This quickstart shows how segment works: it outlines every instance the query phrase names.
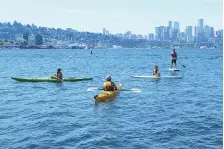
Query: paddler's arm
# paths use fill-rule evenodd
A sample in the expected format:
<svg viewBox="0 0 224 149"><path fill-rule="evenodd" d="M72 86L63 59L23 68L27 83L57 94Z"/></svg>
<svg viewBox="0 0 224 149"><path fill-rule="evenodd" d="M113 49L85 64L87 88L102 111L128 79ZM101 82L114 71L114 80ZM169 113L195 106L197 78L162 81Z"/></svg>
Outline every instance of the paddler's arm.
<svg viewBox="0 0 224 149"><path fill-rule="evenodd" d="M154 68L153 71L153 75L156 75L155 70Z"/></svg>
<svg viewBox="0 0 224 149"><path fill-rule="evenodd" d="M102 87L102 90L105 90L105 82Z"/></svg>
<svg viewBox="0 0 224 149"><path fill-rule="evenodd" d="M53 79L56 79L60 81L61 81L63 80L59 78L58 79L57 74L54 75L50 77Z"/></svg>
<svg viewBox="0 0 224 149"><path fill-rule="evenodd" d="M53 79L57 79L57 74L55 74L50 77Z"/></svg>
<svg viewBox="0 0 224 149"><path fill-rule="evenodd" d="M117 90L117 85L116 87L115 83L112 82L112 86L113 85L115 90Z"/></svg>

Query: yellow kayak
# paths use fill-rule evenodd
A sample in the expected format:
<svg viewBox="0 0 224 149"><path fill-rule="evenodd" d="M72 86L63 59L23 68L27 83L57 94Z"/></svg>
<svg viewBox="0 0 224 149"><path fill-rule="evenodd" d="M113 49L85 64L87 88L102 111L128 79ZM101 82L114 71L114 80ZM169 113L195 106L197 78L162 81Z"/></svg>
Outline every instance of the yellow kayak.
<svg viewBox="0 0 224 149"><path fill-rule="evenodd" d="M120 85L117 85L117 89L119 90L111 91L103 91L99 94L94 97L95 99L95 104L96 104L100 102L106 102L113 101L118 93L120 89L122 86L122 84L118 84Z"/></svg>

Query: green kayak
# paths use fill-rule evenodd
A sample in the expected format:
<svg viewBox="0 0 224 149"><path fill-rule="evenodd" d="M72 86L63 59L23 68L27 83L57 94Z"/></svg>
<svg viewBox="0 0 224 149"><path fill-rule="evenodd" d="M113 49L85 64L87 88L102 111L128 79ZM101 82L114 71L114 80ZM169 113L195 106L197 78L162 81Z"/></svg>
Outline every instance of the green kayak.
<svg viewBox="0 0 224 149"><path fill-rule="evenodd" d="M48 78L19 78L11 77L11 79L22 82L62 82L62 81L56 79ZM63 82L69 82L84 81L91 80L94 78L66 78L62 80L64 81Z"/></svg>

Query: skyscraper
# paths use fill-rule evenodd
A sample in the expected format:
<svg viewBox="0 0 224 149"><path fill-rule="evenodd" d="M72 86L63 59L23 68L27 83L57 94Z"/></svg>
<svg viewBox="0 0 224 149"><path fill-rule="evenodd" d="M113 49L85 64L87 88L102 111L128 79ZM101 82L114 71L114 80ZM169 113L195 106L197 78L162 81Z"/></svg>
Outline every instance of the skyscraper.
<svg viewBox="0 0 224 149"><path fill-rule="evenodd" d="M203 26L204 28L203 23L204 20L203 19L199 19L198 22L198 33L202 33L203 31Z"/></svg>
<svg viewBox="0 0 224 149"><path fill-rule="evenodd" d="M198 27L196 26L194 26L194 37L197 37L198 35Z"/></svg>
<svg viewBox="0 0 224 149"><path fill-rule="evenodd" d="M214 37L214 27L211 27L211 37Z"/></svg>
<svg viewBox="0 0 224 149"><path fill-rule="evenodd" d="M199 19L198 22L198 27L203 29L203 22L204 20L203 19Z"/></svg>
<svg viewBox="0 0 224 149"><path fill-rule="evenodd" d="M185 33L187 41L189 42L193 41L192 32L192 26L187 26L186 29Z"/></svg>
<svg viewBox="0 0 224 149"><path fill-rule="evenodd" d="M160 31L160 28L159 27L155 27L155 39L158 40L160 39L160 33L161 35Z"/></svg>
<svg viewBox="0 0 224 149"><path fill-rule="evenodd" d="M156 27L155 30L155 39L158 40L164 40L164 39L165 35L164 37L165 33L164 35L165 31L164 33L165 27L163 26L159 26L161 27Z"/></svg>
<svg viewBox="0 0 224 149"><path fill-rule="evenodd" d="M179 22L175 21L174 24L174 29L180 30L179 29Z"/></svg>
<svg viewBox="0 0 224 149"><path fill-rule="evenodd" d="M212 35L212 28L210 26L206 25L205 24L204 30L206 38L207 37L211 37Z"/></svg>
<svg viewBox="0 0 224 149"><path fill-rule="evenodd" d="M223 38L223 30L220 30L216 31L216 36L219 38Z"/></svg>
<svg viewBox="0 0 224 149"><path fill-rule="evenodd" d="M172 28L172 21L169 21L169 28Z"/></svg>

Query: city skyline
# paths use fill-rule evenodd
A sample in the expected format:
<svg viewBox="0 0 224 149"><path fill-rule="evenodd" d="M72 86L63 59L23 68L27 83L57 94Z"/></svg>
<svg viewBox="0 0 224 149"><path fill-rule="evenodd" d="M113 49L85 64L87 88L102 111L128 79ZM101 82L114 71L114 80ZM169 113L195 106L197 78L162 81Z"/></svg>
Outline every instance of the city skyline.
<svg viewBox="0 0 224 149"><path fill-rule="evenodd" d="M38 1L34 0L28 0L14 1L10 0L6 1L0 0L1 4L5 6L1 9L0 18L0 22L12 22L15 20L24 24L34 24L40 26L59 28L72 28L80 31L97 32L102 33L102 29L105 28L109 30L111 34L122 33L129 31L135 34L142 34L155 33L155 27L163 25L168 26L168 22L171 21L174 27L174 21L179 22L180 30L185 32L186 26L198 26L198 19L204 19L204 25L214 26L215 30L223 29L222 18L222 0L204 0L194 1L192 0L180 2L176 0L172 0L168 2L163 2L162 6L160 1L152 1L142 0L140 4L136 1L130 2L126 0L119 2L118 0L110 1L97 0L93 2L92 1L88 1L74 0L76 1L67 0L63 2L50 0L42 0Z"/></svg>

